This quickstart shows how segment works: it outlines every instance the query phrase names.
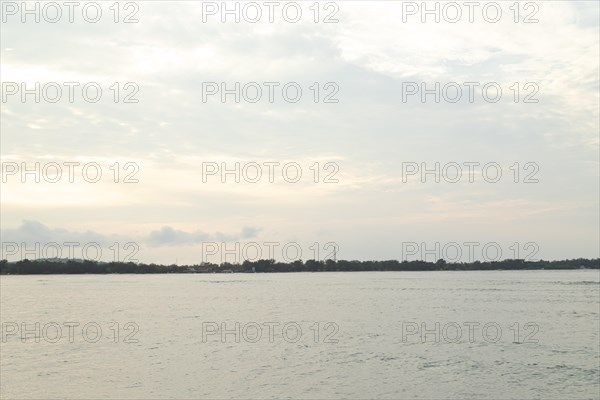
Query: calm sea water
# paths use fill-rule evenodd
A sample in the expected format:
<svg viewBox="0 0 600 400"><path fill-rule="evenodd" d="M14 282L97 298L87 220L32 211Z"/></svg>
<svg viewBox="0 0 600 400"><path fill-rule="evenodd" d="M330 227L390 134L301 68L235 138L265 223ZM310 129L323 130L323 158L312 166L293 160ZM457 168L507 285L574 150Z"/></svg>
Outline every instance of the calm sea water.
<svg viewBox="0 0 600 400"><path fill-rule="evenodd" d="M434 398L545 399L600 399L600 271L577 271L397 272L263 274L56 276L5 276L0 278L2 337L0 356L0 398L78 398L160 399L167 398L375 398L398 399Z"/></svg>

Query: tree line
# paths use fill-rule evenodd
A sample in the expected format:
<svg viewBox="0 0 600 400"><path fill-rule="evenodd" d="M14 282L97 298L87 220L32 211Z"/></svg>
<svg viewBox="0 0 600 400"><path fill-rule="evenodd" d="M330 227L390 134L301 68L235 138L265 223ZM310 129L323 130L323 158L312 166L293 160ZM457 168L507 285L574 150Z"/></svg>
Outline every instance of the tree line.
<svg viewBox="0 0 600 400"><path fill-rule="evenodd" d="M253 273L306 272L365 271L462 271L485 270L539 270L546 269L550 270L569 269L600 269L600 259L578 259L556 261L528 261L517 259L509 259L501 261L482 262L478 261L463 263L451 263L441 259L436 262L386 260L388 261L363 261L331 260L321 261L313 260L286 262L280 262L273 260L246 261L234 264L225 262L220 264L210 263L203 263L191 265L167 265L126 262L103 262L75 260L58 261L44 260L30 260L26 259L16 262L0 261L0 275L53 274L110 274L115 273L124 274L207 273Z"/></svg>

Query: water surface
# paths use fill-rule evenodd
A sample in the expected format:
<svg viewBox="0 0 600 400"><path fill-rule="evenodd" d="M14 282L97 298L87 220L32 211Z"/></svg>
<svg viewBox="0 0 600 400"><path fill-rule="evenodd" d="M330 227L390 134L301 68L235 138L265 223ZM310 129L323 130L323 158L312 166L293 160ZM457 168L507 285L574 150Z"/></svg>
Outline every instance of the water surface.
<svg viewBox="0 0 600 400"><path fill-rule="evenodd" d="M560 399L600 399L600 275L600 271L569 271L384 272L259 274L8 276L0 277L3 341L0 352L0 394L2 398L58 398L181 399L204 398L368 398L405 399L427 398ZM21 339L23 321L32 332ZM223 338L219 332L207 334L213 329L229 329ZM6 334L17 326L19 333ZM37 321L41 332L34 332Z"/></svg>

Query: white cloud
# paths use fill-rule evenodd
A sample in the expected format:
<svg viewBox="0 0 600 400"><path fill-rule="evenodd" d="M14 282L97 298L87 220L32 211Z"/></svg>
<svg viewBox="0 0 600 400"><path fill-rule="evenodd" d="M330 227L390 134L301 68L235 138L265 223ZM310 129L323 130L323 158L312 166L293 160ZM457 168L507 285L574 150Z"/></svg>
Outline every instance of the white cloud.
<svg viewBox="0 0 600 400"><path fill-rule="evenodd" d="M1 25L2 82L94 81L102 84L104 96L100 102L21 103L18 96L2 104L2 162L95 161L107 167L116 162L134 162L140 166L138 185L113 184L109 168L99 183L24 184L12 178L2 185L2 229L18 229L21 219L34 219L75 232L95 231L142 238L152 232L149 241L160 246L160 257L170 258L184 247L221 232L240 232L240 227L261 225L264 237L300 237L310 243L323 230L357 244L370 223L380 223L381 231L368 234L372 240L387 244L394 226L413 230L441 219L463 226L477 219L493 222L518 219L522 231L533 231L548 259L566 257L571 248L587 248L585 256L598 256L597 210L589 206L598 203L599 61L597 2L541 2L537 24L515 24L509 14L499 23L439 23L401 22L401 2L339 2L338 24L314 24L309 10L301 23L220 24L216 19L203 24L199 3L141 2L138 24L23 24L13 21ZM518 184L430 185L401 183L401 162L496 161L510 178L509 165L534 161L540 165L540 183L533 186ZM230 184L202 183L201 162L295 161L301 164L308 178L314 161L339 163L338 184L288 183ZM501 103L402 103L402 81L431 82L496 81L504 87ZM248 82L297 81L305 88L301 102L221 103L218 98L202 103L202 81ZM514 83L536 82L539 86L538 104L513 103L510 86ZM314 104L310 87L314 82L339 84L338 104ZM136 82L140 89L135 104L114 103L110 86L115 82ZM492 223L487 227L471 225L475 236L495 235ZM454 229L442 224L429 235L456 235ZM574 232L558 247L553 236L557 232ZM586 216L589 223L571 222L561 215ZM244 238L250 231L219 236ZM357 249L354 257L373 256ZM505 10L513 3L502 2Z"/></svg>

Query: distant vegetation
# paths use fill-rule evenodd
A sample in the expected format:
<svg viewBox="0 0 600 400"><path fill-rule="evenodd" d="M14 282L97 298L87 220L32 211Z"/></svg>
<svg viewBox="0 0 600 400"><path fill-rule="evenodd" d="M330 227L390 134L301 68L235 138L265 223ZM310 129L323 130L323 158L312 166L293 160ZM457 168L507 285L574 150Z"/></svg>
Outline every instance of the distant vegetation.
<svg viewBox="0 0 600 400"><path fill-rule="evenodd" d="M474 270L537 270L546 269L550 270L567 269L600 269L600 259L578 259L559 261L543 261L508 260L492 262L450 263L440 260L436 262L414 261L355 261L335 260L318 261L312 260L284 263L271 260L246 261L241 264L222 263L222 264L205 263L194 265L165 265L115 262L105 263L92 261L70 260L60 262L48 260L29 260L25 259L17 262L0 261L0 275L15 274L88 274L130 273L141 274L172 273L223 273L230 272L241 273L264 272L299 272L354 271L434 271L457 270L465 271Z"/></svg>

